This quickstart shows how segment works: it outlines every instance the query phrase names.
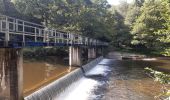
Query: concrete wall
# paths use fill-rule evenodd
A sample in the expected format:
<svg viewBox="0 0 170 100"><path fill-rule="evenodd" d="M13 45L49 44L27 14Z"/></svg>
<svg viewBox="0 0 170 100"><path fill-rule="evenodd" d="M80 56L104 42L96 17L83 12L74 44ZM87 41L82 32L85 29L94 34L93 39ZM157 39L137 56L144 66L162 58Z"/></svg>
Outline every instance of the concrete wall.
<svg viewBox="0 0 170 100"><path fill-rule="evenodd" d="M18 49L12 48L14 49L8 48L3 48L5 49L0 49L0 100L20 100L22 99L23 85L23 74L22 59L23 61L22 56L22 49Z"/></svg>

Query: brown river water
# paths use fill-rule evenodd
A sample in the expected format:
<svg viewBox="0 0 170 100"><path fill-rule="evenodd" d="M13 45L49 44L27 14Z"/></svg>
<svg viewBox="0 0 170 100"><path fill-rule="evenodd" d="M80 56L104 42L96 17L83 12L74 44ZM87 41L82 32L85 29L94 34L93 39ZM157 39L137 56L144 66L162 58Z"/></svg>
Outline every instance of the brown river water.
<svg viewBox="0 0 170 100"><path fill-rule="evenodd" d="M61 77L67 74L73 70L77 68L75 67L69 67L68 62L64 62L64 60L62 59L58 59L54 57L49 57L47 58L43 61L27 60L29 59L25 60L24 59L23 69L24 82L23 86L24 90L24 96L26 96L35 91L43 86L44 86L55 80L56 80ZM50 59L51 61L48 60Z"/></svg>
<svg viewBox="0 0 170 100"><path fill-rule="evenodd" d="M97 96L91 100L152 100L156 99L154 97L159 95L160 94L162 90L161 89L162 85L157 82L156 82L151 78L146 75L144 68L147 67L153 67L167 72L168 74L170 71L170 59L168 58L157 58L157 60L127 60L122 60L120 59L121 53L117 53L113 52L115 53L111 53L106 57L112 61L107 65L109 66L111 70L108 75L106 79L102 80L101 78L99 81L103 81L106 83L101 86L99 86L95 91L94 89L93 93L88 93L91 95L95 95ZM39 88L59 78L68 73L72 70L77 69L74 67L70 67L62 62L62 60L57 59L57 61L48 62L40 61L33 61L25 60L24 63L24 95L26 96L35 91Z"/></svg>
<svg viewBox="0 0 170 100"><path fill-rule="evenodd" d="M154 61L152 57L152 60L147 59L142 61L143 60L120 60L120 53L109 53L111 54L107 57L111 59L112 59L111 65L109 65L112 70L110 74L109 78L105 87L105 91L103 93L103 97L102 95L101 100L155 100L153 99L159 100L159 99L155 97L158 96L162 91L162 85L157 82L156 82L151 78L146 75L144 68L147 67L152 67L159 70L164 71L166 71L166 73L170 73L170 59L168 58L156 58Z"/></svg>

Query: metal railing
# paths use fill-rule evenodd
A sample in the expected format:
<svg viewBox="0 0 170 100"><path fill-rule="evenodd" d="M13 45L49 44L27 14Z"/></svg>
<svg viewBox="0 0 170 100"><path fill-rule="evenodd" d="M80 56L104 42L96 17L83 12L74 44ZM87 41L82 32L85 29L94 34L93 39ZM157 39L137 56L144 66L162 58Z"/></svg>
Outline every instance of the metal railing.
<svg viewBox="0 0 170 100"><path fill-rule="evenodd" d="M105 42L102 42L98 40L87 37L80 35L72 33L62 32L58 31L54 29L50 29L46 27L45 26L30 22L18 19L3 15L0 15L0 41L4 41L7 45L9 41L14 42L22 42L22 44L25 44L27 42L32 42L39 43L37 42L48 43L61 44L74 45L78 44L79 45L96 46L104 46L109 45Z"/></svg>

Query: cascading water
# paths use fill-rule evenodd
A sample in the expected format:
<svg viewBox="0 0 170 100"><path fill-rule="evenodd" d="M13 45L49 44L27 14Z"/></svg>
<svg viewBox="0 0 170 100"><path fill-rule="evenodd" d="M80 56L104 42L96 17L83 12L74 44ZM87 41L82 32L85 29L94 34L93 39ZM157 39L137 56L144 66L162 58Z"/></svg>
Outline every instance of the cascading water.
<svg viewBox="0 0 170 100"><path fill-rule="evenodd" d="M100 96L96 95L94 95L94 91L99 88L96 88L102 86L107 83L107 81L103 82L103 78L106 78L106 75L108 75L110 71L111 71L109 66L108 66L104 64L108 64L111 60L107 59L102 60L98 65L97 65L93 68L85 73L85 76L80 79L76 82L74 83L65 90L65 92L64 92L54 99L57 100L95 100L95 99L97 100L97 98L101 98L101 93Z"/></svg>

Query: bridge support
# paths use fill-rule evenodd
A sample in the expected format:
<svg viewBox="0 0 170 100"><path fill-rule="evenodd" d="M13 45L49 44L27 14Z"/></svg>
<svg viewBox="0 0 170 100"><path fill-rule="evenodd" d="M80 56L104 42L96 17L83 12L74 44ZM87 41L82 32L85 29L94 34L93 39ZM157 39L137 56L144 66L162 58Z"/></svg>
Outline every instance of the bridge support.
<svg viewBox="0 0 170 100"><path fill-rule="evenodd" d="M88 51L88 58L91 59L96 58L96 48L89 48Z"/></svg>
<svg viewBox="0 0 170 100"><path fill-rule="evenodd" d="M0 49L0 100L21 100L23 99L22 95L23 97L22 91L23 93L23 65L22 67L23 58L22 49L18 49L4 48L5 49Z"/></svg>
<svg viewBox="0 0 170 100"><path fill-rule="evenodd" d="M80 47L76 47L70 46L69 49L69 65L72 66L81 66L82 65L81 54L81 48Z"/></svg>
<svg viewBox="0 0 170 100"><path fill-rule="evenodd" d="M103 48L97 48L97 55L99 56L103 56Z"/></svg>

